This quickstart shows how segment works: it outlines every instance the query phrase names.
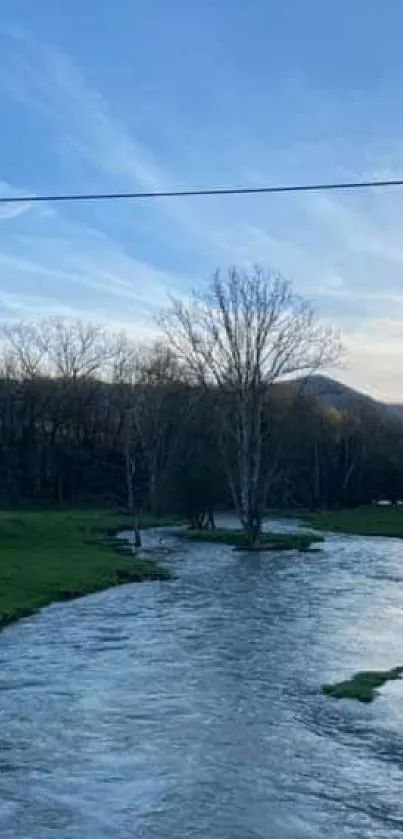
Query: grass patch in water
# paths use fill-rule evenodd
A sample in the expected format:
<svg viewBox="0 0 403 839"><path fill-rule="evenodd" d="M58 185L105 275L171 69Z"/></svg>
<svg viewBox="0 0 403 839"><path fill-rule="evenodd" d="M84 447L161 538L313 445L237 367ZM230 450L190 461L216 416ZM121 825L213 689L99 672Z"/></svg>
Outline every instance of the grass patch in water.
<svg viewBox="0 0 403 839"><path fill-rule="evenodd" d="M365 703L369 703L373 701L378 694L378 689L389 681L401 679L403 674L403 667L397 667L387 671L366 671L356 674L350 679L337 683L323 685L322 690L324 694L337 699L353 699Z"/></svg>
<svg viewBox="0 0 403 839"><path fill-rule="evenodd" d="M0 628L14 621L32 614L51 603L76 598L120 584L146 580L165 579L170 576L170 570L148 558L133 555L130 547L114 537L119 531L132 529L130 517L101 510L42 511L0 511Z"/></svg>
<svg viewBox="0 0 403 839"><path fill-rule="evenodd" d="M237 550L276 551L282 551L297 550L303 552L311 550L312 544L323 541L322 537L316 534L306 533L289 533L285 534L279 533L265 532L261 534L260 542L251 548L248 542L247 536L244 531L225 528L211 530L185 530L179 531L175 534L188 541L224 544L234 546Z"/></svg>

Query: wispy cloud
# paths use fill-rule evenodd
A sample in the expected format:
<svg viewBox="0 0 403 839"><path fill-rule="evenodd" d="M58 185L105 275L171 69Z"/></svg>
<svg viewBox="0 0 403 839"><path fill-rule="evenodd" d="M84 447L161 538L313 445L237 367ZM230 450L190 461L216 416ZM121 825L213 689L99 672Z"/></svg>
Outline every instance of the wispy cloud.
<svg viewBox="0 0 403 839"><path fill-rule="evenodd" d="M74 320L78 317L107 328L112 332L124 331L127 335L137 342L141 343L155 340L158 334L156 325L152 318L141 316L139 312L133 317L119 310L114 312L107 308L92 305L83 309L78 309L75 305L61 304L58 296L41 295L6 292L0 289L0 322L8 322L16 320L31 321L37 321L39 317L49 317L56 316Z"/></svg>
<svg viewBox="0 0 403 839"><path fill-rule="evenodd" d="M152 205L129 205L110 208L34 208L21 204L0 206L0 222L7 235L0 238L0 304L5 314L59 312L95 318L154 334L153 311L165 302L167 290L180 294L219 265L261 262L291 278L299 290L317 300L319 312L343 328L350 355L350 367L343 377L355 386L365 386L392 397L392 370L395 395L403 393L396 381L402 372L399 325L403 317L403 293L399 292L403 259L402 232L403 194L392 192L361 195L319 195L190 201L160 200ZM156 191L189 183L189 173L172 169L167 157L155 154L151 136L149 146L138 140L100 92L92 87L71 58L19 31L3 32L0 84L6 94L46 126L47 143L70 174L80 172L80 184L105 190L117 188ZM288 149L263 152L246 167L242 153L232 181L242 183L246 177L258 184L293 178L301 181L332 158L344 177L349 170L348 149L336 143L291 143ZM255 130L253 125L235 140L251 147ZM392 171L386 155L371 172ZM0 193L22 195L7 183L2 183ZM39 293L30 293L35 282ZM389 158L396 160L395 147ZM180 144L180 124L176 130Z"/></svg>
<svg viewBox="0 0 403 839"><path fill-rule="evenodd" d="M132 257L115 241L99 231L83 225L75 225L56 216L49 220L44 220L41 227L37 222L32 233L14 233L4 245L0 244L0 304L8 311L39 315L46 311L70 312L92 320L95 314L112 328L122 327L122 321L132 330L155 334L154 312L166 303L168 290L179 293L178 277ZM32 295L29 291L34 285L40 293Z"/></svg>
<svg viewBox="0 0 403 839"><path fill-rule="evenodd" d="M22 272L50 279L59 284L59 292L62 291L60 282L79 285L85 290L104 293L111 297L125 301L143 301L151 306L160 305L166 299L167 289L177 290L179 277L129 255L119 243L97 230L82 224L77 226L56 216L50 229L48 222L40 227L37 223L34 233L22 234L17 233L10 237L8 246L0 246L0 268Z"/></svg>
<svg viewBox="0 0 403 839"><path fill-rule="evenodd" d="M178 285L187 282L179 273L173 274L147 261L135 258L128 247L113 236L85 221L73 222L68 208L53 209L45 205L30 225L14 227L5 240L0 241L0 287L13 287L13 293L2 293L2 305L14 311L32 313L46 309L46 299L52 312L59 299L59 311L94 313L94 302L99 298L108 303L105 308L98 309L109 323L121 322L122 309L127 323L142 322L143 328L156 331L152 319L153 311L167 301L167 291L176 291ZM2 88L19 104L45 119L51 130L51 142L64 149L68 145L72 160L80 159L96 174L113 183L127 189L135 187L153 191L168 187L168 176L157 164L152 154L138 143L115 118L102 96L86 85L80 72L66 56L50 47L36 42L29 34L21 31L3 31L7 50L7 70L0 75ZM4 218L15 219L30 207L19 205L5 205ZM27 295L24 290L35 282L45 290L40 296ZM0 185L0 193L6 195L22 194L5 184ZM131 217L131 206L127 205L126 225ZM83 217L92 215L90 207ZM148 328L144 319L151 321Z"/></svg>
<svg viewBox="0 0 403 839"><path fill-rule="evenodd" d="M34 206L32 202L21 202L15 203L6 203L0 204L0 220L9 220L17 218L31 210ZM29 194L29 190L25 191L17 189L5 181L0 180L0 196L7 198L16 198L23 197Z"/></svg>
<svg viewBox="0 0 403 839"><path fill-rule="evenodd" d="M362 389L376 397L388 401L403 401L403 318L400 322L392 318L373 318L364 325L357 324L355 329L351 329L347 336L346 342L353 364L350 362L349 368L343 377L345 381L358 389Z"/></svg>
<svg viewBox="0 0 403 839"><path fill-rule="evenodd" d="M79 159L86 165L86 178L96 176L99 189L162 191L177 187L202 186L195 173L191 181L182 171L175 171L161 164L151 148L139 142L116 117L111 106L99 92L88 85L82 73L65 54L45 44L39 43L30 34L20 31L8 30L6 34L7 54L7 71L0 76L0 83L8 94L36 115L40 114L52 128L52 141L68 159L70 167L74 161ZM207 248L214 262L256 259L276 249L286 254L290 253L291 241L279 242L269 235L267 227L252 224L248 216L256 217L256 202L234 198L204 198L198 201L160 198L153 205L154 212L172 220L201 246ZM245 175L241 166L234 176L237 183L241 183ZM262 173L256 176L258 183L266 182L268 176ZM265 208L261 204L258 214L260 221ZM179 140L182 126L177 125ZM163 133L163 124L157 129Z"/></svg>
<svg viewBox="0 0 403 839"><path fill-rule="evenodd" d="M84 164L86 181L101 189L129 190L134 189L149 192L166 190L178 184L177 177L158 162L151 149L138 142L114 114L113 110L103 96L87 84L81 72L65 54L45 44L38 43L29 33L9 31L5 33L7 49L7 70L1 74L0 85L14 100L46 120L52 131L52 141L57 147L61 156L67 158L70 166L79 159ZM157 209L181 224L196 237L204 235L203 227L187 208L178 201L159 199Z"/></svg>

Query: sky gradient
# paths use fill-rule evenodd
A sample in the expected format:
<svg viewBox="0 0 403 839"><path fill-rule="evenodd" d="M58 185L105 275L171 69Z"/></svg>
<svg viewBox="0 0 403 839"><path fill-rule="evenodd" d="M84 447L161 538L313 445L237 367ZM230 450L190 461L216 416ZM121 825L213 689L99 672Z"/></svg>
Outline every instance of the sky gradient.
<svg viewBox="0 0 403 839"><path fill-rule="evenodd" d="M105 3L94 0L2 0L0 22L0 194L11 195L65 191L152 190L193 187L234 186L403 176L403 53L401 47L403 6L400 2L297 0L226 0L191 3L187 0ZM380 399L403 400L403 188L368 192L177 199L101 205L5 205L0 208L0 319L31 318L49 314L76 316L126 330L141 340L155 332L153 314L166 300L167 291L181 295L206 282L217 267L258 262L291 280L296 290L312 298L320 316L342 330L349 357L338 378Z"/></svg>

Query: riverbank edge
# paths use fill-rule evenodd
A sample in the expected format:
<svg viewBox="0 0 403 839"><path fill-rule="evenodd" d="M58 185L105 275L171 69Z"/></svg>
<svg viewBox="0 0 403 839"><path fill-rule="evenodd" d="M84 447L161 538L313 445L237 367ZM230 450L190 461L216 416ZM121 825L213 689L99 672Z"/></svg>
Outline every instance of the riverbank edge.
<svg viewBox="0 0 403 839"><path fill-rule="evenodd" d="M379 507L375 505L346 509L310 511L305 509L267 510L265 519L295 519L317 531L338 533L342 534L383 538L392 538L403 539L403 509L391 507Z"/></svg>
<svg viewBox="0 0 403 839"><path fill-rule="evenodd" d="M149 581L166 581L172 577L172 572L168 567L148 557L134 554L129 542L118 538L119 534L132 531L131 519L122 515L121 520L116 525L103 527L95 526L91 529L92 541L92 547L97 547L105 556L105 550L110 553L112 561L108 576L104 578L102 582L89 578L85 585L79 589L62 588L48 595L44 595L42 600L31 606L17 607L5 613L0 613L0 632L19 621L25 618L31 617L48 607L56 603L67 602L118 586ZM172 520L156 519L149 518L142 521L142 530L172 525ZM116 556L121 556L130 560L130 567L116 567ZM83 551L89 541L83 538L82 543Z"/></svg>

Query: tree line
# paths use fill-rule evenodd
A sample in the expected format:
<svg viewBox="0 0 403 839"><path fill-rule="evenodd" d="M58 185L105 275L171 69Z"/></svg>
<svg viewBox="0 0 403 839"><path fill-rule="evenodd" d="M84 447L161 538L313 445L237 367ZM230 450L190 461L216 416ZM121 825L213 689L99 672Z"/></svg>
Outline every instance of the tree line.
<svg viewBox="0 0 403 839"><path fill-rule="evenodd" d="M320 324L310 304L296 295L289 284L258 268L248 274L232 269L223 275L217 272L205 292L194 293L189 301L174 300L160 318L161 338L149 347L138 345L123 334L112 335L99 326L55 318L5 325L2 330L0 382L0 499L3 505L106 504L129 507L134 514L147 511L156 516L169 513L185 515L194 528L213 524L215 510L235 508L251 542L258 541L264 509L292 507L316 508L359 505L380 497L396 499L402 496L403 424L379 412L374 404L357 403L338 410L328 408L307 387L308 376L340 358L341 348L337 334Z"/></svg>

